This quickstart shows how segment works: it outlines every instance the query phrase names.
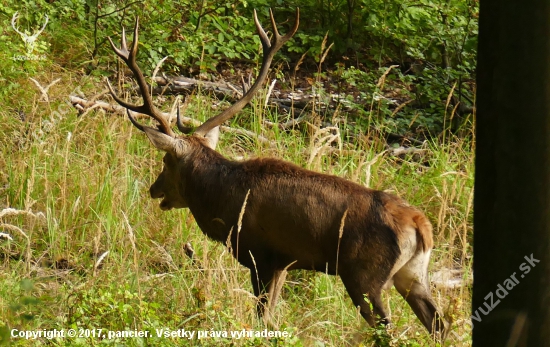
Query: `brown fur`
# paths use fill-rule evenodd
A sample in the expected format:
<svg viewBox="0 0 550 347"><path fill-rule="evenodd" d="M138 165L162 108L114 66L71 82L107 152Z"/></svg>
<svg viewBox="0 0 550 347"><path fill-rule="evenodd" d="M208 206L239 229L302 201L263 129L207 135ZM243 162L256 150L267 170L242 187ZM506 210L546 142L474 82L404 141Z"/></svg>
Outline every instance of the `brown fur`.
<svg viewBox="0 0 550 347"><path fill-rule="evenodd" d="M383 285L395 279L401 294L405 296L426 328L431 331L434 323L437 331L444 329L430 295L426 272L428 259L425 255L433 246L431 224L421 212L396 196L380 191L372 190L338 177L306 170L291 163L271 158L261 158L240 162L230 161L208 147L204 139L195 135L174 140L174 149L166 154L164 170L150 189L152 198L163 198L162 209L189 207L202 231L212 239L225 243L229 240L233 254L240 263L250 269L254 292L260 298L258 310L261 315L267 300L265 294L273 280L286 268L316 270L341 277L355 305L360 306L362 315L370 324L374 324L376 315L383 323L388 321L380 296ZM236 233L238 218L248 191L249 195L240 232ZM347 213L340 239L339 231L344 213ZM364 299L365 294L372 305L374 314ZM275 299L279 293L271 293Z"/></svg>
<svg viewBox="0 0 550 347"><path fill-rule="evenodd" d="M420 251L427 252L433 248L433 237L432 226L431 224L424 214L417 209L409 205L401 199L391 199L384 205L387 213L387 223L391 225L399 237L404 237L403 232L407 229L404 227L409 227L415 229L417 233L418 247Z"/></svg>

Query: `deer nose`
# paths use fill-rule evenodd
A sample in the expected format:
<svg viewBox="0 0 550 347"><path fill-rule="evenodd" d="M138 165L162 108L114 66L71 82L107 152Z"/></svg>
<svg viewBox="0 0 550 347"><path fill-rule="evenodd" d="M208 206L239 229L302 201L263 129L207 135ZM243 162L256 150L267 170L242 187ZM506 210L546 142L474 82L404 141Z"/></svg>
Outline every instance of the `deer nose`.
<svg viewBox="0 0 550 347"><path fill-rule="evenodd" d="M164 198L165 194L161 191L154 189L154 186L151 186L150 190L150 194L151 198L156 199L160 198Z"/></svg>

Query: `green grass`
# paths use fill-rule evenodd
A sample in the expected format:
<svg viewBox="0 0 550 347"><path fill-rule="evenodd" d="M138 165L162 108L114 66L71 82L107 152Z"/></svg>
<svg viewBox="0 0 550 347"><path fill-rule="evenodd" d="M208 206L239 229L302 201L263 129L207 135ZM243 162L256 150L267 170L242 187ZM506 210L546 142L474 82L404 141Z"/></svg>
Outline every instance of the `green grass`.
<svg viewBox="0 0 550 347"><path fill-rule="evenodd" d="M0 230L10 234L14 241L0 241L0 328L4 340L10 329L28 330L61 329L146 330L156 337L156 329L182 329L198 331L262 330L266 328L256 317L254 299L247 269L239 265L220 244L210 241L200 231L188 210L161 211L148 194L148 188L160 171L162 154L153 148L144 136L124 118L97 111L78 118L76 111L64 104L69 93L79 86L86 95L97 95L104 86L100 81L66 73L56 75L64 80L50 91L50 102L40 101L35 86L21 79L22 90L0 112L0 211L8 207L29 213L6 216L0 219ZM277 145L270 148L261 146L256 140L223 133L218 150L228 157L274 156L314 170L338 175L373 188L392 191L426 212L434 225L435 243L430 271L434 272L443 268L463 270L466 278L471 272L473 165L473 140L454 138L428 143L428 155L421 161L378 154L383 150L375 134L356 143L342 143L342 150L313 141L316 130L301 128L287 132L265 128L259 121L264 118L275 120L275 115L258 103L233 121L233 126L259 131ZM231 340L234 346L436 346L409 307L394 289L383 295L394 324L388 331L368 327L352 304L339 278L306 271L295 271L288 276L274 318L281 330L286 329L293 337L276 339L258 338ZM466 285L455 288L434 288L433 292L438 305L453 322L446 346L470 346L469 318L471 289ZM217 346L222 344L219 339L209 338L189 342L179 338L117 339L109 340L83 336L78 338L26 340L12 339L11 344L17 346L53 345L57 346L90 345L170 346L186 345ZM202 120L215 113L207 96L193 96L186 114ZM183 252L186 241L193 245L202 268L195 266ZM9 105L23 105L28 120L23 123ZM109 251L98 266L98 257Z"/></svg>

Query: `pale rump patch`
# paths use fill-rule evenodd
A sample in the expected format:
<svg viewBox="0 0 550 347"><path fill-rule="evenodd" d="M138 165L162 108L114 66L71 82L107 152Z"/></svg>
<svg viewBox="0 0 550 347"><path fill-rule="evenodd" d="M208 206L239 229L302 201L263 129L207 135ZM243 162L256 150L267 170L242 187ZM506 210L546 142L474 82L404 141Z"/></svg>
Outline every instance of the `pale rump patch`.
<svg viewBox="0 0 550 347"><path fill-rule="evenodd" d="M427 271L431 250L433 246L433 241L432 226L428 219L419 211L402 200L395 197L391 197L384 203L386 222L391 225L397 236L401 253L394 265L383 288L387 291L394 283L396 274L399 273L402 280L406 278L418 281L421 283L427 283Z"/></svg>
<svg viewBox="0 0 550 347"><path fill-rule="evenodd" d="M388 281L384 284L383 289L386 290L390 289L393 285L393 278L396 273L406 264L411 260L417 251L417 239L416 230L411 228L407 228L404 232L399 233L399 246L401 253L394 265L392 269L388 278Z"/></svg>

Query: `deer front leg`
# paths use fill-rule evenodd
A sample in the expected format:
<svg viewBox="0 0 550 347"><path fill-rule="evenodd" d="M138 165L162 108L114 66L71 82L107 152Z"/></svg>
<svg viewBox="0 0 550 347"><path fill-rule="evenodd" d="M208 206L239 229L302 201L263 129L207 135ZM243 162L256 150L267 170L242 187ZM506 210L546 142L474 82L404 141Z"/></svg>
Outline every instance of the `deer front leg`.
<svg viewBox="0 0 550 347"><path fill-rule="evenodd" d="M251 269L251 279L254 291L254 293L258 299L257 306L257 313L259 317L263 318L265 324L273 325L272 322L272 314L278 298L287 273L286 270L278 270L267 267L258 268Z"/></svg>

